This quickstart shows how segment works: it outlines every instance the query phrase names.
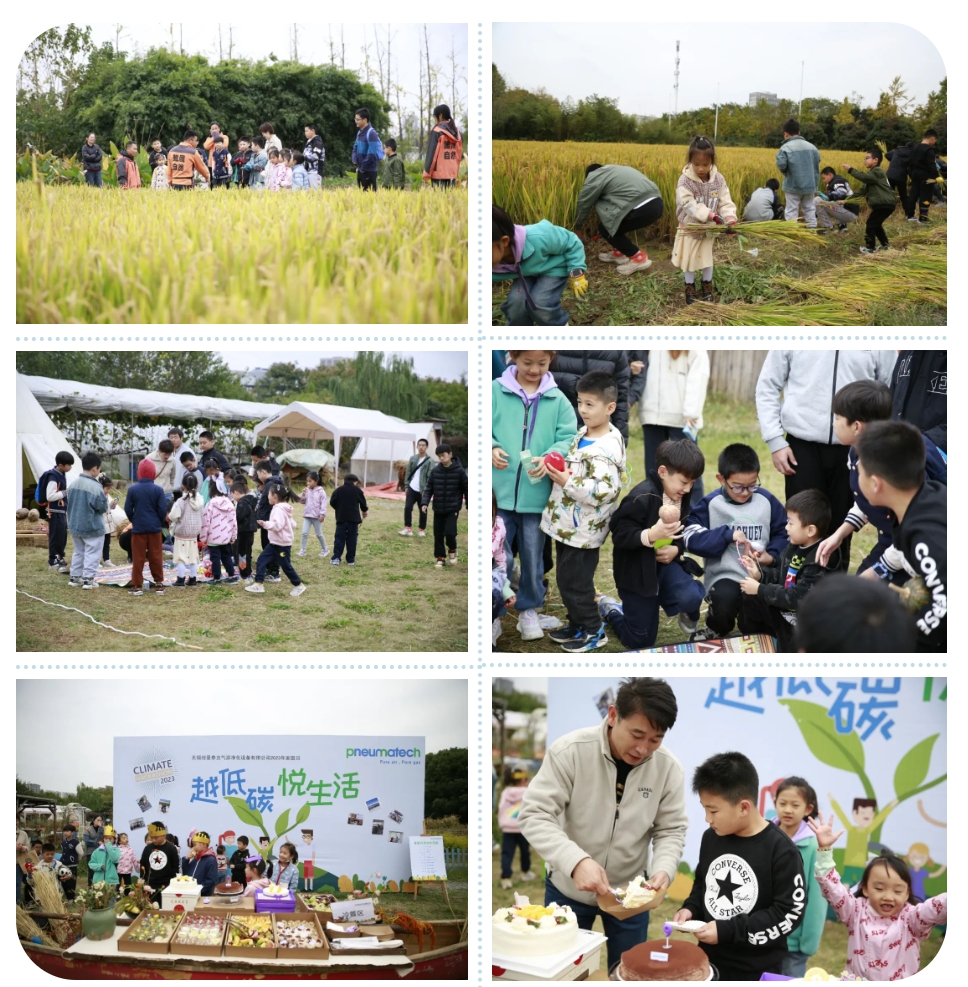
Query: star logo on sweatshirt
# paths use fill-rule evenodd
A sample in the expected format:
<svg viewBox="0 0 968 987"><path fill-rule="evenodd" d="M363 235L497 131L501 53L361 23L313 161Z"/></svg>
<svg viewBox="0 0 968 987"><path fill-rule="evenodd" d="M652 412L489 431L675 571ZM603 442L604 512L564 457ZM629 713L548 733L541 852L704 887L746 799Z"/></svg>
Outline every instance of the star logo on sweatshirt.
<svg viewBox="0 0 968 987"><path fill-rule="evenodd" d="M732 871L727 869L725 879L715 878L719 888L719 898L726 898L731 905L733 904L733 893L735 889L742 887L742 884L732 881Z"/></svg>
<svg viewBox="0 0 968 987"><path fill-rule="evenodd" d="M758 897L758 879L751 865L738 854L729 853L718 856L710 864L705 875L705 888L703 898L705 908L712 920L727 920L741 914L747 914L755 908Z"/></svg>

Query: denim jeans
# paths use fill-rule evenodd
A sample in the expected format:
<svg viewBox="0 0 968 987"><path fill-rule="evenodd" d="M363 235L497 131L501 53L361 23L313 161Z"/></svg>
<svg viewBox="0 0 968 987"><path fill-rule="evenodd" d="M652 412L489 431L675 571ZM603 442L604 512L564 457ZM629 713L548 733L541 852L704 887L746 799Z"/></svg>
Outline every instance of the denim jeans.
<svg viewBox="0 0 968 987"><path fill-rule="evenodd" d="M627 589L617 588L623 604L623 613L610 612L608 621L625 647L631 649L653 648L658 633L660 604L669 617L684 611L694 621L699 619L699 613L704 594L703 584L690 576L676 562L657 565L658 594L647 598Z"/></svg>
<svg viewBox="0 0 968 987"><path fill-rule="evenodd" d="M321 520L317 518L304 517L303 522L301 536L301 545L300 550L305 552L308 544L309 536L311 530L314 532L323 552L327 550L325 538L323 534Z"/></svg>
<svg viewBox="0 0 968 987"><path fill-rule="evenodd" d="M580 929L591 930L596 916L601 915L605 934L607 938L607 960L609 970L620 961L622 953L647 940L648 936L649 912L646 911L621 921L599 910L597 904L588 904L568 898L552 883L550 877L546 877L545 888L545 907L553 902L571 907L577 918Z"/></svg>
<svg viewBox="0 0 968 987"><path fill-rule="evenodd" d="M520 866L522 874L530 871L531 863L531 857L530 846L526 838L521 833L503 832L502 837L501 862L501 879L511 879L513 860L516 849L520 849Z"/></svg>
<svg viewBox="0 0 968 987"><path fill-rule="evenodd" d="M73 545L73 553L70 568L70 579L78 579L85 578L92 579L98 574L100 558L103 546L103 535L95 535L83 537L72 535Z"/></svg>
<svg viewBox="0 0 968 987"><path fill-rule="evenodd" d="M541 515L516 512L499 509L498 513L505 523L506 531L505 544L509 546L514 543L516 536L520 570L520 576L516 607L518 611L543 607L545 596L545 590L543 584L543 547L546 536L540 529ZM513 561L509 554L507 568L509 578Z"/></svg>
<svg viewBox="0 0 968 987"><path fill-rule="evenodd" d="M538 276L534 278L517 278L512 284L506 300L501 307L509 326L566 326L569 321L569 315L561 305L561 295L567 283L567 277ZM533 310L528 303L524 285L522 281L526 282L527 291L535 307Z"/></svg>
<svg viewBox="0 0 968 987"><path fill-rule="evenodd" d="M783 975L795 979L803 979L810 956L811 955L796 951L791 950L784 956L781 969Z"/></svg>
<svg viewBox="0 0 968 987"><path fill-rule="evenodd" d="M102 171L98 170L99 171L86 171L85 176L86 184L100 188L103 186Z"/></svg>

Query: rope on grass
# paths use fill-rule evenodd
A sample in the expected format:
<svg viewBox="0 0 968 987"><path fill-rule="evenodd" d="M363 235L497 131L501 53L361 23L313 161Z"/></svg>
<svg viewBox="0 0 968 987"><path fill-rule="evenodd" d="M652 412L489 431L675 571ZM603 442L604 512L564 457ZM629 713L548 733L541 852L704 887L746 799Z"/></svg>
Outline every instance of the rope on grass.
<svg viewBox="0 0 968 987"><path fill-rule="evenodd" d="M172 637L156 634L147 634L142 632L120 629L99 621L89 614L77 608L45 600L20 589L16 589L17 593L37 602L50 606L78 613L100 627L125 635L159 639L163 641L170 641L183 648L201 651L206 650L201 647L181 642Z"/></svg>

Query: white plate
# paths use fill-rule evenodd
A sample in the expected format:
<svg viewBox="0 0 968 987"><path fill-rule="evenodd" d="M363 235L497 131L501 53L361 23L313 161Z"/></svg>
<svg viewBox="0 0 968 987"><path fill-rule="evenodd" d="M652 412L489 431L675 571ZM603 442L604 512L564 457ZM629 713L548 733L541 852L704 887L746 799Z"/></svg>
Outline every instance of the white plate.
<svg viewBox="0 0 968 987"><path fill-rule="evenodd" d="M670 923L674 929L690 933L694 933L704 926L707 923L697 920L690 920L683 923Z"/></svg>

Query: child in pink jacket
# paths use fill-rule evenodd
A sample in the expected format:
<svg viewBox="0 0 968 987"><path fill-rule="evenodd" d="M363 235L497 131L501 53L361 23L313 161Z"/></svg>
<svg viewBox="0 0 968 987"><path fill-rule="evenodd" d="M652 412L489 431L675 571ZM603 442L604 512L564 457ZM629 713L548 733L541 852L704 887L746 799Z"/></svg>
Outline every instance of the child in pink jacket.
<svg viewBox="0 0 968 987"><path fill-rule="evenodd" d="M835 835L832 828L834 817L833 813L825 825L821 818L806 821L817 837L819 848L814 871L822 893L848 931L847 970L857 978L872 981L894 981L914 976L920 968L920 942L929 936L934 926L947 924L947 899L946 892L922 902L913 895L910 871L902 859L889 852L869 861L854 895L841 882L833 862L832 847L843 831Z"/></svg>
<svg viewBox="0 0 968 987"><path fill-rule="evenodd" d="M310 531L314 531L320 545L319 558L326 558L329 554L322 528L322 522L325 518L328 501L319 472L312 471L307 474L306 487L300 495L299 500L304 506L301 539L301 547L297 555L301 557L305 557Z"/></svg>
<svg viewBox="0 0 968 987"><path fill-rule="evenodd" d="M269 520L258 520L257 524L268 531L269 542L259 556L254 583L246 587L246 591L254 593L265 593L264 583L268 566L275 561L294 586L289 595L296 597L305 592L306 586L302 583L291 562L291 553L294 536L293 510L290 502L293 498L292 490L280 484L273 483L269 487L268 500L271 507Z"/></svg>
<svg viewBox="0 0 968 987"><path fill-rule="evenodd" d="M216 479L210 478L207 482L209 489L209 499L204 509L199 538L201 543L208 546L212 570L212 584L233 584L241 581L235 571L233 556L233 549L238 533L235 503L219 489ZM227 575L226 579L221 579L221 568L224 563Z"/></svg>
<svg viewBox="0 0 968 987"><path fill-rule="evenodd" d="M501 873L501 889L509 889L513 886L511 880L513 859L516 848L520 849L521 880L525 881L534 880L534 875L530 869L530 846L520 829L519 816L528 781L527 771L515 768L510 774L507 786L503 789L498 806L498 822L502 832Z"/></svg>

